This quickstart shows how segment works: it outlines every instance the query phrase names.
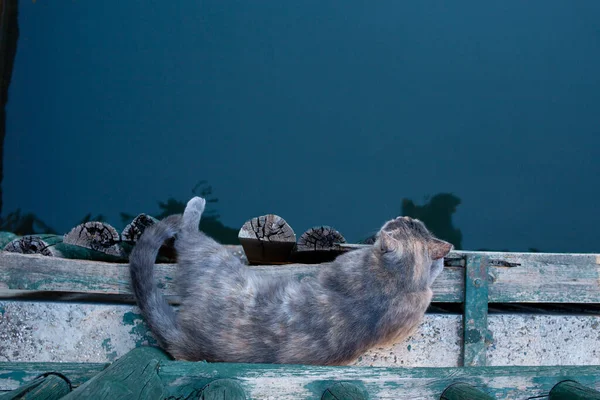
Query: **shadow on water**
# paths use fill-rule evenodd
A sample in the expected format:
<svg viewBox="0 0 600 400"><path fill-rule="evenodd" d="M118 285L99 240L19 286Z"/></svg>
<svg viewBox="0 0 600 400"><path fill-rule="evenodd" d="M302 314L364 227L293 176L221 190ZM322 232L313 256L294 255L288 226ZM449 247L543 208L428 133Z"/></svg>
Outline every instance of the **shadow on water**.
<svg viewBox="0 0 600 400"><path fill-rule="evenodd" d="M220 243L225 244L239 244L238 235L239 229L237 229L225 226L220 220L220 216L213 207L212 210L209 205L218 203L218 199L212 195L212 187L204 180L198 182L192 191L196 195L205 198L207 203L207 208L202 217L200 224L200 230ZM152 216L158 219L162 219L169 215L178 214L182 214L185 209L186 201L181 201L171 197L165 202L158 201L160 213ZM125 224L131 221L135 215L124 213L120 213L122 221Z"/></svg>
<svg viewBox="0 0 600 400"><path fill-rule="evenodd" d="M33 213L23 213L18 209L10 213L5 217L0 217L0 231L12 232L18 235L45 234L56 234L57 232ZM220 220L220 216L216 211L213 205L213 208L208 207L203 216L200 225L199 229L222 244L239 244L238 235L239 229L237 229L225 226ZM174 198L169 198L164 202L158 201L159 213L153 216L159 220L169 215L183 213L187 202L178 200ZM214 204L218 203L218 199L212 195L212 187L205 181L200 181L192 191L195 195L201 196L206 199L208 204ZM73 226L91 221L96 221L107 222L105 216L101 214L94 215L89 213ZM132 221L136 215L120 212L121 222L125 225Z"/></svg>
<svg viewBox="0 0 600 400"><path fill-rule="evenodd" d="M453 244L455 249L462 249L462 233L460 229L454 227L452 217L461 203L461 199L455 195L450 193L439 193L430 198L424 205L416 205L412 200L405 198L402 199L402 204L401 215L421 220L426 226L437 237ZM366 239L361 241L361 243L370 244L374 243L376 239L376 233Z"/></svg>

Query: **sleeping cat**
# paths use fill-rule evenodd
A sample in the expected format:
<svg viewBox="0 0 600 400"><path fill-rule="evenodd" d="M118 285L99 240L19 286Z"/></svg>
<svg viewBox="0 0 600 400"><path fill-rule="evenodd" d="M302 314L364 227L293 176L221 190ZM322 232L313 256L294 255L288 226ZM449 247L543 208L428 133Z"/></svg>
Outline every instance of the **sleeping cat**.
<svg viewBox="0 0 600 400"><path fill-rule="evenodd" d="M339 256L333 262L322 265L314 277L300 281L290 276L265 276L246 266L223 247L198 229L206 200L195 196L189 201L183 214L168 217L146 230L131 253L130 268L133 290L142 313L161 346L176 359L194 361L201 360L230 362L338 365L350 363L369 348L394 343L407 337L419 324L432 298L431 285L443 267L443 258L452 248L452 244L435 238L420 221L405 217L390 220L382 227L373 246L352 251ZM174 236L178 262L177 286L182 300L180 311L176 314L159 292L153 278L153 266L161 243Z"/></svg>

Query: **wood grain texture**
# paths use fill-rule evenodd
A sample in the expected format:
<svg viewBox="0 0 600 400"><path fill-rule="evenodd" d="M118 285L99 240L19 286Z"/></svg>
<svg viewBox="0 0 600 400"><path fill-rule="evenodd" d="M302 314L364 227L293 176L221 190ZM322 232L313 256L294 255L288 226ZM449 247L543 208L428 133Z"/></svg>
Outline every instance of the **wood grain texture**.
<svg viewBox="0 0 600 400"><path fill-rule="evenodd" d="M245 222L238 234L238 238L246 254L248 261L252 264L279 263L286 263L292 251L296 245L296 235L290 225L282 217L272 214L265 215L253 218Z"/></svg>
<svg viewBox="0 0 600 400"><path fill-rule="evenodd" d="M464 337L463 362L465 366L486 366L486 340L488 323L487 319L488 315L488 299L487 258L476 255L468 257L465 273L465 282L464 325Z"/></svg>
<svg viewBox="0 0 600 400"><path fill-rule="evenodd" d="M63 400L80 399L107 399L114 400L121 399L125 400L138 399L159 400L163 398L164 388L157 374L159 363L170 358L163 352L153 347L142 347L134 349L113 363L107 368L64 397Z"/></svg>
<svg viewBox="0 0 600 400"><path fill-rule="evenodd" d="M98 381L108 382L106 377L111 375L110 371L121 370L122 376L133 377L140 373L140 366L147 367L145 373L157 374L165 394L182 394L183 387L191 390L203 388L219 379L233 379L241 387L247 398L308 399L321 398L326 391L337 383L349 382L361 388L371 399L438 399L448 386L460 382L467 383L479 389L484 388L487 395L500 399L520 399L539 396L547 396L556 384L564 380L575 380L585 387L595 390L600 389L600 366L552 367L472 367L450 368L395 368L327 367L284 365L216 363L169 361L155 357L137 357L134 364L123 362L128 358L135 359L128 354L71 394L81 393ZM22 375L32 376L26 364L0 363L0 369L18 372ZM132 383L130 389L132 398L138 398L133 391L140 387L142 382L147 382L145 378ZM74 370L81 366L63 363L63 370ZM110 392L114 389L106 386L102 394ZM153 388L158 388L157 382L153 379Z"/></svg>
<svg viewBox="0 0 600 400"><path fill-rule="evenodd" d="M499 253L473 252L453 252L447 262L458 266L446 267L433 286L434 302L462 302L464 298L464 270L456 256L485 256L489 259L488 276L489 303L536 302L545 303L600 303L600 255L592 254ZM23 290L41 290L92 293L121 294L130 294L128 266L124 264L78 260L57 259L32 255L12 254L0 251L0 289ZM292 274L300 279L316 274L320 265L289 264L282 266L251 266L265 274ZM172 280L175 264L157 264L154 270L159 286L166 295L175 295ZM227 246L232 253L239 253L239 247Z"/></svg>
<svg viewBox="0 0 600 400"><path fill-rule="evenodd" d="M125 259L127 259L127 253L120 244L121 240L120 236L114 227L107 223L96 221L88 221L73 228L63 236L63 242L67 244L75 245L87 248Z"/></svg>
<svg viewBox="0 0 600 400"><path fill-rule="evenodd" d="M588 387L582 385L578 382L571 380L566 380L559 383L553 387L549 395L549 400L600 400L600 392Z"/></svg>
<svg viewBox="0 0 600 400"><path fill-rule="evenodd" d="M453 368L391 368L319 367L284 365L244 364L217 364L174 362L166 362L161 364L159 375L166 387L184 384L188 381L196 381L229 378L235 379L240 382L249 398L307 399L320 398L326 389L336 382L347 381L359 384L368 394L369 398L378 399L439 399L443 391L450 385L457 382L469 382L478 387L485 386L488 394L500 399L520 399L541 395L547 395L556 383L568 377L573 377L586 386L597 389L600 385L600 366L584 367L475 367Z"/></svg>
<svg viewBox="0 0 600 400"><path fill-rule="evenodd" d="M441 400L493 400L495 399L484 392L470 385L465 383L460 382L451 385L444 391L440 399Z"/></svg>
<svg viewBox="0 0 600 400"><path fill-rule="evenodd" d="M37 377L45 373L54 371L59 372L67 377L73 387L79 386L106 368L110 364L106 363L73 363L51 362L0 362L0 391L13 390L33 380Z"/></svg>
<svg viewBox="0 0 600 400"><path fill-rule="evenodd" d="M69 382L64 377L54 373L51 373L44 376L39 377L12 391L0 395L0 400L57 400L62 398L72 390Z"/></svg>
<svg viewBox="0 0 600 400"><path fill-rule="evenodd" d="M117 295L132 295L129 282L129 270L127 264L112 263L83 260L75 260L45 257L37 255L26 255L4 252L0 252L0 289L6 289L0 294L0 298L11 298L10 291L51 291L85 293L99 293ZM434 301L445 302L460 302L463 298L464 277L462 268L446 268L434 284ZM314 276L318 271L319 265L290 264L282 266L249 266L264 275L293 275L300 279ZM153 269L158 286L166 296L176 296L176 291L173 282L176 264L157 264ZM231 252L235 252L236 248L230 247Z"/></svg>

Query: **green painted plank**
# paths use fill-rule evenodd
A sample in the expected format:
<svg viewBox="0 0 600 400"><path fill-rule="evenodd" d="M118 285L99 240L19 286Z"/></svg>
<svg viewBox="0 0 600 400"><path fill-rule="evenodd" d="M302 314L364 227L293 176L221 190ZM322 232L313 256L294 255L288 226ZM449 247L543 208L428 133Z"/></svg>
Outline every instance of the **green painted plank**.
<svg viewBox="0 0 600 400"><path fill-rule="evenodd" d="M565 379L574 379L589 387L600 389L600 366L580 367L473 367L451 368L418 368L332 367L250 364L223 364L180 362L161 362L159 375L167 389L194 382L198 384L222 378L236 379L241 384L249 398L308 399L320 398L324 392L336 382L347 381L360 384L371 399L401 399L424 398L439 399L444 390L453 383L466 382L476 387L485 387L488 395L501 399L519 399L548 394L553 386L558 382Z"/></svg>
<svg viewBox="0 0 600 400"><path fill-rule="evenodd" d="M441 396L440 400L494 400L494 398L486 393L468 384L459 382L451 385L445 390Z"/></svg>
<svg viewBox="0 0 600 400"><path fill-rule="evenodd" d="M337 383L348 382L359 387L371 399L423 398L439 399L444 390L454 383L462 382L484 390L491 396L503 399L511 399L546 396L557 383L566 380L574 380L586 387L596 390L600 389L600 366L550 367L472 367L450 368L391 368L369 367L332 367L266 364L242 364L166 361L163 353L146 348L131 351L83 386L72 392L70 396L98 393L119 398L115 391L127 386L130 398L140 397L134 391L147 382L155 389L154 397L149 395L145 398L158 398L160 387L153 378L157 372L165 396L172 395L176 398L185 398L189 395L197 395L203 388L219 379L235 380L247 398L309 399L320 398ZM30 377L33 370L39 370L39 364L17 363L3 363L2 368ZM60 365L55 364L57 372L80 370L81 364L64 363ZM94 384L99 391L90 391ZM127 382L121 380L128 375ZM115 380L110 383L111 375Z"/></svg>
<svg viewBox="0 0 600 400"><path fill-rule="evenodd" d="M6 244L19 237L19 236L11 232L1 231L0 232L0 249L3 249Z"/></svg>
<svg viewBox="0 0 600 400"><path fill-rule="evenodd" d="M463 360L464 366L486 366L486 345L485 341L487 333L488 299L487 258L479 255L468 255L465 272L465 294L464 313L463 324L464 322Z"/></svg>
<svg viewBox="0 0 600 400"><path fill-rule="evenodd" d="M534 253L495 253L487 256L492 263L489 269L489 296L490 302L547 303L600 303L600 255L594 254L556 254ZM495 266L494 262L505 262L508 266Z"/></svg>
<svg viewBox="0 0 600 400"><path fill-rule="evenodd" d="M201 390L199 398L203 400L245 400L246 396L242 387L239 383L232 379L217 379L204 386Z"/></svg>
<svg viewBox="0 0 600 400"><path fill-rule="evenodd" d="M354 383L350 382L337 382L332 385L326 389L321 398L321 400L365 400L369 398L368 393L360 386Z"/></svg>
<svg viewBox="0 0 600 400"><path fill-rule="evenodd" d="M21 290L50 291L76 292L130 295L129 276L128 265L113 263L83 260L76 260L42 256L38 255L26 255L14 253L0 252L0 281L4 289ZM174 289L171 284L175 269L175 264L161 264L156 270L155 275L161 285L170 293L174 293Z"/></svg>
<svg viewBox="0 0 600 400"><path fill-rule="evenodd" d="M63 398L63 400L68 400L86 398L115 400L120 399L162 399L164 394L163 386L157 374L159 362L170 359L165 353L158 349L150 347L140 347L132 350L105 369Z"/></svg>
<svg viewBox="0 0 600 400"><path fill-rule="evenodd" d="M61 376L55 373L50 373L33 380L15 390L0 395L0 400L57 400L68 394L71 390L71 386L64 376Z"/></svg>
<svg viewBox="0 0 600 400"><path fill-rule="evenodd" d="M0 362L0 391L13 390L45 373L52 372L58 372L66 376L74 387L79 386L106 368L110 364L104 363L68 363L46 362Z"/></svg>
<svg viewBox="0 0 600 400"><path fill-rule="evenodd" d="M600 392L588 387L582 385L576 381L566 380L567 381L560 382L551 389L549 396L549 400L600 400Z"/></svg>

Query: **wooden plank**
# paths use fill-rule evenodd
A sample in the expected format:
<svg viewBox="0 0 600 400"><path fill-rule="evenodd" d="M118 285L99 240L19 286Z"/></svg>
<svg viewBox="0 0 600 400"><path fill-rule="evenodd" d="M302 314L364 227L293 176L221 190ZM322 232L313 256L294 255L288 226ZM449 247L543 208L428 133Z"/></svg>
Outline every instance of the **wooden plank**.
<svg viewBox="0 0 600 400"><path fill-rule="evenodd" d="M127 295L132 295L129 284L129 272L127 264L123 264L82 260L76 260L48 257L37 255L26 255L14 253L0 252L0 288L14 290L54 291ZM171 264L159 264L155 269L155 275L161 288L169 294L175 294L171 281L177 265ZM7 293L3 296L6 298L11 293Z"/></svg>
<svg viewBox="0 0 600 400"><path fill-rule="evenodd" d="M567 380L559 383L553 387L549 395L549 400L600 400L600 392L584 386L575 381Z"/></svg>
<svg viewBox="0 0 600 400"><path fill-rule="evenodd" d="M137 307L124 304L104 304L65 302L13 301L0 301L0 361L112 362L137 346L157 345ZM354 365L369 366L461 366L462 317L458 315L427 314L416 332L409 339L393 345L370 349L359 358ZM573 359L581 363L592 363L594 358L578 358L575 350ZM592 331L587 322L578 320L578 324L588 326L580 332L587 335ZM579 341L578 347L587 346L590 339ZM571 349L566 345L565 350Z"/></svg>
<svg viewBox="0 0 600 400"><path fill-rule="evenodd" d="M0 362L0 391L4 391L13 390L33 380L44 373L55 371L59 372L67 377L73 387L77 387L106 368L110 364L106 363L73 363L51 362Z"/></svg>
<svg viewBox="0 0 600 400"><path fill-rule="evenodd" d="M0 400L18 400L33 399L56 400L61 399L71 391L71 384L65 379L64 375L60 375L56 373L49 373L43 375L12 391L0 395Z"/></svg>
<svg viewBox="0 0 600 400"><path fill-rule="evenodd" d="M248 398L308 399L319 398L337 382L350 382L365 391L370 398L385 399L409 398L414 399L438 399L447 387L458 382L467 383L497 398L506 399L517 399L546 396L557 383L566 380L574 380L585 386L596 390L600 389L600 366L542 367L471 367L449 368L393 368L329 367L286 365L211 363L200 362L160 361L158 375L164 386L166 394L181 393L182 388L199 390L218 379L232 379L240 385ZM38 366L26 364L0 363L0 370L16 371L23 376L34 376L32 369L38 370ZM71 371L80 368L79 364L62 363L54 366L58 372Z"/></svg>
<svg viewBox="0 0 600 400"><path fill-rule="evenodd" d="M123 264L81 260L60 259L35 255L27 255L12 253L0 252L0 289L9 290L0 293L0 298L11 298L10 290L54 291L88 293L98 293L118 295L132 295L129 283L129 272L127 264ZM445 268L434 284L434 301L441 302L461 302L464 295L462 291L463 285L463 268ZM300 279L314 275L319 271L320 265L291 264L283 266L249 266L264 275L294 275ZM176 289L172 281L176 270L176 264L156 264L155 269L155 276L159 287L166 296L176 296ZM177 298L170 298L173 304L177 303Z"/></svg>
<svg viewBox="0 0 600 400"><path fill-rule="evenodd" d="M105 363L113 361L135 347L156 343L147 328L137 307L124 304L107 304L59 302L0 301L0 361L52 362L56 361ZM598 343L600 324L600 315L566 315L490 314L488 318L489 329L493 335L487 351L488 366L518 365L600 365L600 350ZM424 320L413 335L400 343L368 350L353 365L359 366L396 367L450 367L463 365L462 346L463 331L461 314L426 314Z"/></svg>
<svg viewBox="0 0 600 400"><path fill-rule="evenodd" d="M136 399L160 400L164 397L163 385L157 374L160 362L169 359L167 355L158 349L150 347L143 347L134 349L73 391L62 398L66 400L79 399L107 399L114 400L121 399L125 400Z"/></svg>
<svg viewBox="0 0 600 400"><path fill-rule="evenodd" d="M494 400L494 398L490 396L486 393L468 384L459 382L451 385L445 389L441 396L440 400Z"/></svg>
<svg viewBox="0 0 600 400"><path fill-rule="evenodd" d="M465 366L486 366L486 347L488 304L487 258L479 255L468 255L467 260L465 274L465 281L464 326L464 331L463 362Z"/></svg>
<svg viewBox="0 0 600 400"><path fill-rule="evenodd" d="M464 272L460 264L461 257L473 254L487 257L490 261L488 271L489 303L531 302L564 303L600 303L600 255L592 254L499 253L491 252L462 252L452 252L447 262L456 266L447 266L434 284L434 302L462 302L464 298ZM33 255L25 255L0 252L0 289L23 290L39 290L130 295L128 265L93 261L56 259ZM262 266L250 267L268 274L294 274L300 278L315 274L320 266L314 265L290 264L283 266ZM158 264L155 268L155 275L163 292L169 296L175 295L172 279L176 266L168 264ZM229 250L239 256L239 247L231 246Z"/></svg>
<svg viewBox="0 0 600 400"><path fill-rule="evenodd" d="M600 254L561 254L539 253L486 253L491 262L489 270L489 302L510 303L514 302L529 303L535 302L544 303L600 303ZM502 261L506 266L493 265L495 261L499 265Z"/></svg>
<svg viewBox="0 0 600 400"><path fill-rule="evenodd" d="M457 382L467 382L476 387L486 387L487 394L503 399L519 399L547 395L556 383L565 379L574 379L586 386L596 389L600 388L600 366L580 367L474 367L452 368L390 368L320 367L285 365L245 364L223 364L176 362L161 362L159 375L168 391L185 384L200 386L214 379L236 379L244 389L249 398L306 399L320 398L327 389L335 382L346 381L360 385L366 392L370 398L383 399L439 399L443 391L451 384Z"/></svg>

